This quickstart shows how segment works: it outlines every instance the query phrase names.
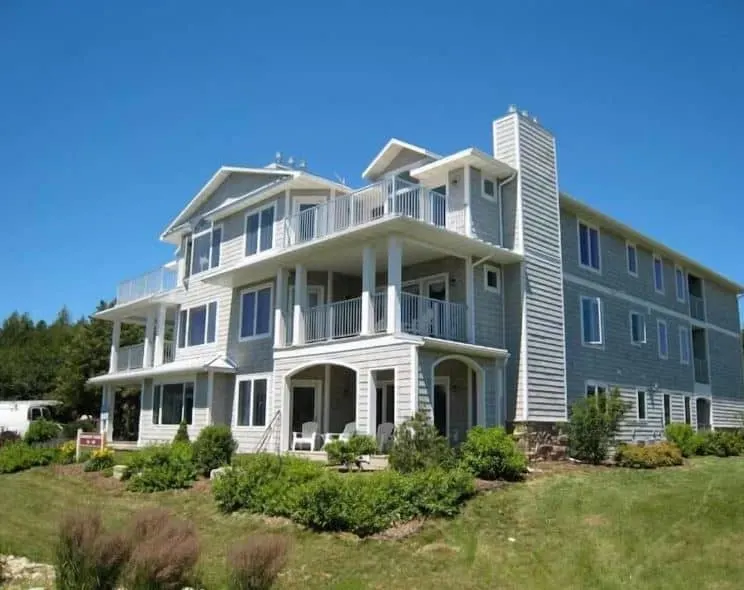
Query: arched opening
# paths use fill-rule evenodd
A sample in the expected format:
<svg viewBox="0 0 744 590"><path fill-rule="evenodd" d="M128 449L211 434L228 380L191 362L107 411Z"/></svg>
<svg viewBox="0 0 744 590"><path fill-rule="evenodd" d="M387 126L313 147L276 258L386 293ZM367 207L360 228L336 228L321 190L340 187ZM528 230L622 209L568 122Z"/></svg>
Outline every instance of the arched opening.
<svg viewBox="0 0 744 590"><path fill-rule="evenodd" d="M442 435L448 438L451 444L458 444L463 441L468 430L473 426L483 421L483 408L482 397L485 386L485 371L477 362L470 358L458 355L451 355L439 359L433 364L430 397L433 423Z"/></svg>
<svg viewBox="0 0 744 590"><path fill-rule="evenodd" d="M285 448L293 450L318 451L329 440L354 427L357 413L358 372L352 365L333 363L316 363L299 367L285 377L285 413L284 428L287 435ZM314 437L307 437L310 430L315 433Z"/></svg>

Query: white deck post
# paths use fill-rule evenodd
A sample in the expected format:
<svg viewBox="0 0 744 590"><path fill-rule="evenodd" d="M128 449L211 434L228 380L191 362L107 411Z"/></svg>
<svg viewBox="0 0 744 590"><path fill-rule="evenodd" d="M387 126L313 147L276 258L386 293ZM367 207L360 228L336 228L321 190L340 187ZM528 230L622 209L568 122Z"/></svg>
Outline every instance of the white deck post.
<svg viewBox="0 0 744 590"><path fill-rule="evenodd" d="M465 316L467 341L470 343L475 343L474 298L474 291L475 287L474 282L474 271L472 262L472 258L468 256L465 261L466 305L467 306Z"/></svg>
<svg viewBox="0 0 744 590"><path fill-rule="evenodd" d="M387 295L387 332L393 334L401 332L401 299L400 295L401 291L402 273L402 247L400 239L396 236L390 236L388 240L388 267L387 274L388 278Z"/></svg>
<svg viewBox="0 0 744 590"><path fill-rule="evenodd" d="M374 321L375 315L373 305L373 301L375 289L375 278L376 254L374 248L370 246L364 246L363 253L362 284L361 311L361 335L369 335L374 333Z"/></svg>
<svg viewBox="0 0 744 590"><path fill-rule="evenodd" d="M286 320L285 315L288 287L288 272L286 268L281 268L277 271L276 284L276 291L274 317L274 345L276 348L285 346L286 340Z"/></svg>
<svg viewBox="0 0 744 590"><path fill-rule="evenodd" d="M149 311L146 320L144 346L143 363L143 367L148 368L153 366L153 344L155 324L156 319L154 311Z"/></svg>
<svg viewBox="0 0 744 590"><path fill-rule="evenodd" d="M118 368L119 345L121 329L121 320L114 320L113 325L111 346L110 353L110 362L109 373L117 372Z"/></svg>
<svg viewBox="0 0 744 590"><path fill-rule="evenodd" d="M166 306L161 304L158 308L157 313L157 317L155 329L154 348L154 366L161 366L164 362L164 355L166 319Z"/></svg>
<svg viewBox="0 0 744 590"><path fill-rule="evenodd" d="M115 392L112 385L104 385L102 390L101 411L101 433L105 435L107 441L113 440L113 430L115 403Z"/></svg>
<svg viewBox="0 0 744 590"><path fill-rule="evenodd" d="M293 339L292 344L295 346L305 344L305 326L304 315L306 307L307 297L307 274L306 269L302 264L297 264L295 268L294 302L293 319Z"/></svg>

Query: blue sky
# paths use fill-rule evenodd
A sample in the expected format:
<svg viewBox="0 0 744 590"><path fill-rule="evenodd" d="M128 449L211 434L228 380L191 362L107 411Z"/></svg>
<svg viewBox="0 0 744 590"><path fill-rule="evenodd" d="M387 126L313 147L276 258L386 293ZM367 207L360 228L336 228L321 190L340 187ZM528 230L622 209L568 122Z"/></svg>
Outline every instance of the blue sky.
<svg viewBox="0 0 744 590"><path fill-rule="evenodd" d="M260 165L270 162L276 149L308 160L312 171L361 185L360 173L390 135L445 153L473 145L491 151L490 123L513 102L535 114L558 138L560 188L744 283L739 234L743 209L740 178L744 157L741 97L744 92L744 6L723 0L705 8L700 2L477 2L462 4L427 2L95 2L91 1L34 3L8 0L0 3L0 218L4 220L0 241L5 263L0 292L0 318L16 308L49 320L64 303L78 316L90 312L100 298L113 298L118 281L154 268L172 257L173 247L158 242L158 234L221 164Z"/></svg>

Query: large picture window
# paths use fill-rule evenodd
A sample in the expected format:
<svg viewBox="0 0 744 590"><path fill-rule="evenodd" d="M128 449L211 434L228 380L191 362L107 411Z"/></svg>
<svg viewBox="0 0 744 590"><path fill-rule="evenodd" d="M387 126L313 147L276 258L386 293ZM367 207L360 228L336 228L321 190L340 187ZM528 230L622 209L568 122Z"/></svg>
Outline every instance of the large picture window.
<svg viewBox="0 0 744 590"><path fill-rule="evenodd" d="M203 223L198 225L195 232L188 241L186 250L187 260L187 274L195 275L197 274L219 266L222 235L222 226L215 226L212 224L206 224L206 229Z"/></svg>
<svg viewBox="0 0 744 590"><path fill-rule="evenodd" d="M248 289L241 291L240 298L241 303L240 312L240 340L244 340L269 336L271 329L272 301L272 286L265 286L263 287Z"/></svg>
<svg viewBox="0 0 744 590"><path fill-rule="evenodd" d="M257 426L262 427L266 425L267 404L268 396L268 377L254 377L238 380L236 426Z"/></svg>
<svg viewBox="0 0 744 590"><path fill-rule="evenodd" d="M217 302L210 302L210 303L179 311L179 316L178 336L177 340L179 349L180 348L202 345L206 343L214 343L216 339L217 309Z"/></svg>
<svg viewBox="0 0 744 590"><path fill-rule="evenodd" d="M194 400L194 383L188 383L156 384L153 388L153 411L152 418L153 424L168 425L177 425L183 421L192 425Z"/></svg>

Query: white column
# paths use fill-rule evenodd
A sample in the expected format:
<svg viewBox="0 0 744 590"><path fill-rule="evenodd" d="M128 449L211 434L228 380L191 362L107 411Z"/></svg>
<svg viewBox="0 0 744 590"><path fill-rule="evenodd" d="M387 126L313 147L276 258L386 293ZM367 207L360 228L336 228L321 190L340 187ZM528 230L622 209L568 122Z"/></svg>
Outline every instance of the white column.
<svg viewBox="0 0 744 590"><path fill-rule="evenodd" d="M283 451L289 450L291 440L290 438L291 422L291 406L290 401L291 391L286 378L282 376L279 386L281 390L281 408L280 425L281 429L279 438L280 442L280 450Z"/></svg>
<svg viewBox="0 0 744 590"><path fill-rule="evenodd" d="M361 310L361 331L362 335L369 335L374 333L374 321L375 315L373 305L374 291L375 293L376 254L374 248L370 246L365 246L363 250L362 285Z"/></svg>
<svg viewBox="0 0 744 590"><path fill-rule="evenodd" d="M121 329L121 320L114 320L113 325L112 337L110 353L110 362L109 373L117 372L118 364L119 345Z"/></svg>
<svg viewBox="0 0 744 590"><path fill-rule="evenodd" d="M470 166L465 166L464 173L464 185L463 189L464 199L465 227L465 233L468 237L472 235L472 228L471 189L471 171Z"/></svg>
<svg viewBox="0 0 744 590"><path fill-rule="evenodd" d="M368 434L373 437L376 437L377 413L376 397L377 387L377 371L371 371L369 374L369 379L367 395L368 397L367 401L368 429ZM383 401L384 399L384 391L383 393Z"/></svg>
<svg viewBox="0 0 744 590"><path fill-rule="evenodd" d="M101 429L101 433L105 434L107 440L110 441L113 439L113 431L115 400L115 392L112 385L104 385L102 391L101 416L101 421L100 425Z"/></svg>
<svg viewBox="0 0 744 590"><path fill-rule="evenodd" d="M293 319L293 345L301 345L305 343L305 330L304 313L306 308L307 294L307 274L306 269L302 264L297 264L295 268L294 302Z"/></svg>
<svg viewBox="0 0 744 590"><path fill-rule="evenodd" d="M288 287L288 272L286 268L281 268L277 271L276 282L275 309L274 312L274 347L283 347L286 343L286 320L285 315Z"/></svg>
<svg viewBox="0 0 744 590"><path fill-rule="evenodd" d="M209 371L207 374L207 411L206 413L207 425L213 425L213 417L212 410L213 406L214 384L214 379L215 375L214 371Z"/></svg>
<svg viewBox="0 0 744 590"><path fill-rule="evenodd" d="M333 301L333 291L334 275L333 271L328 271L327 276L326 301L328 305L326 336L329 340L334 336L333 329L335 323L335 308L331 304Z"/></svg>
<svg viewBox="0 0 744 590"><path fill-rule="evenodd" d="M467 340L470 343L475 343L475 323L474 294L475 290L474 277L474 272L472 259L469 255L465 261L466 303L467 308L465 316Z"/></svg>
<svg viewBox="0 0 744 590"><path fill-rule="evenodd" d="M149 311L146 320L144 345L143 366L146 368L152 367L153 363L153 352L155 321L156 319L154 311Z"/></svg>
<svg viewBox="0 0 744 590"><path fill-rule="evenodd" d="M154 366L161 366L164 362L164 356L166 320L166 313L167 309L165 305L159 305L157 312L157 317L155 329L154 350ZM177 338L177 334L174 334L174 338ZM175 342L174 344L174 351L175 349Z"/></svg>
<svg viewBox="0 0 744 590"><path fill-rule="evenodd" d="M331 364L326 364L324 368L324 381L323 404L323 412L322 429L326 432L330 432L330 406L331 384Z"/></svg>
<svg viewBox="0 0 744 590"><path fill-rule="evenodd" d="M388 268L387 273L388 277L387 296L387 332L392 334L399 333L401 329L401 297L400 297L402 277L402 246L400 240L397 236L390 236L388 240Z"/></svg>

